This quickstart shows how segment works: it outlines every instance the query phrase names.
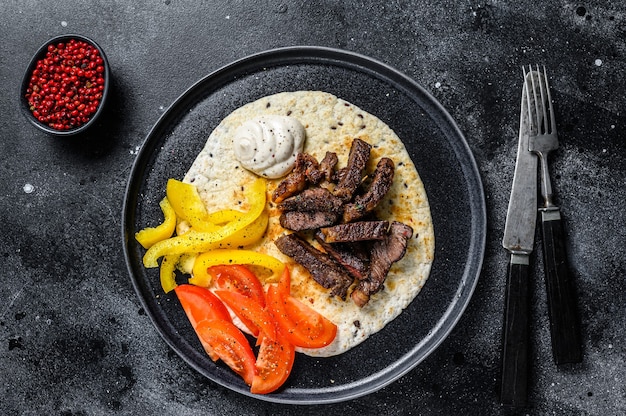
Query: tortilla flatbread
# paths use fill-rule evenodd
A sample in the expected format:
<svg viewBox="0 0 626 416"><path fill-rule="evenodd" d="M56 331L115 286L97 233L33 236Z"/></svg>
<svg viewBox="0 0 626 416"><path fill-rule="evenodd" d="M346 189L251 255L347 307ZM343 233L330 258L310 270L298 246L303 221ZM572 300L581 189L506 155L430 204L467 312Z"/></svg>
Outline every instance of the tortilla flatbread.
<svg viewBox="0 0 626 416"><path fill-rule="evenodd" d="M310 277L308 271L280 252L274 243L275 239L287 231L279 225L279 212L271 201L271 194L282 179L267 180L269 223L265 238L250 248L276 257L291 267L292 295L306 303L332 321L338 326L337 338L330 345L319 349L297 349L310 356L330 356L342 353L357 345L382 328L400 314L418 294L428 277L434 257L434 233L427 195L416 168L402 142L390 127L375 116L331 94L318 91L297 91L280 93L262 98L241 107L226 116L210 135L204 147L183 179L196 186L209 211L234 208L244 210L248 209L241 189L256 179L256 175L244 169L234 156L233 139L235 131L246 121L262 115L287 115L298 119L306 130L304 151L321 160L327 151L335 152L339 160L338 167L345 167L352 139L359 138L372 145L371 155L366 170L372 173L380 157L390 157L395 163L396 169L392 187L375 211L379 219L400 221L413 228L414 234L408 243L405 256L392 266L385 282L384 289L373 295L365 306L360 308L348 297L345 301L333 296Z"/></svg>

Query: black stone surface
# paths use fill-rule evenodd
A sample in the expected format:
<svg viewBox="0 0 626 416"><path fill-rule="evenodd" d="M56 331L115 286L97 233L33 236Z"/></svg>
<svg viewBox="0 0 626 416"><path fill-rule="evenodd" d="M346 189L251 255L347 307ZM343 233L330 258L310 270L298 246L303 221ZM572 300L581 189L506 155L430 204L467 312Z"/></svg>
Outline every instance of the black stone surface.
<svg viewBox="0 0 626 416"><path fill-rule="evenodd" d="M149 1L61 2L13 1L2 4L0 56L0 220L2 224L0 302L0 414L57 415L142 414L181 415L211 414L312 415L321 411L345 414L447 414L626 415L625 347L626 341L625 225L626 163L624 74L626 70L626 7L618 2L463 2L408 1L404 2L237 2ZM421 83L448 109L465 135L481 170L488 208L488 238L483 270L471 303L450 336L424 362L396 382L359 400L319 407L269 404L226 390L202 377L170 350L143 311L127 274L120 235L123 198L130 168L149 131L166 108L199 78L236 59L277 46L320 45L355 51L387 63ZM508 257L500 245L515 158L522 64L545 64L551 77L562 144L551 160L553 182L565 221L570 266L576 278L584 345L584 362L558 368L552 363L541 255L532 255L532 378L528 408L512 411L499 406L497 388L505 271ZM73 139L54 139L34 129L20 113L17 91L24 70L35 50L49 38L64 33L81 33L97 41L109 58L114 79L110 110L95 131Z"/></svg>

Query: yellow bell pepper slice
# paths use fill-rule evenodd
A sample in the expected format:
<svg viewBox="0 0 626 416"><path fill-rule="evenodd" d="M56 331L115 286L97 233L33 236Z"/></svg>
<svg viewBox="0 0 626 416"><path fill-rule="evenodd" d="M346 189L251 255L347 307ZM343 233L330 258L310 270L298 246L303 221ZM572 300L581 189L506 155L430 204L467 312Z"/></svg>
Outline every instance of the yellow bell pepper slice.
<svg viewBox="0 0 626 416"><path fill-rule="evenodd" d="M222 210L211 213L208 214L208 220L214 224L223 224L228 222L233 221L241 217L245 213L235 210L225 209L227 210Z"/></svg>
<svg viewBox="0 0 626 416"><path fill-rule="evenodd" d="M267 228L269 221L269 214L264 210L259 216L259 217L246 227L242 228L223 240L220 244L219 248L240 248L254 243L260 240L263 236Z"/></svg>
<svg viewBox="0 0 626 416"><path fill-rule="evenodd" d="M175 280L175 272L179 257L175 255L165 255L161 263L160 274L160 281L163 291L167 293L176 288L177 284Z"/></svg>
<svg viewBox="0 0 626 416"><path fill-rule="evenodd" d="M146 228L137 232L135 235L136 240L145 248L147 249L156 243L171 237L175 229L177 220L175 212L167 197L159 202L159 204L164 216L164 221L159 226Z"/></svg>
<svg viewBox="0 0 626 416"><path fill-rule="evenodd" d="M217 249L199 255L195 260L193 268L193 277L189 279L189 283L204 287L208 287L212 281L212 277L207 271L208 268L218 265L227 265L240 264L264 267L272 271L272 276L266 280L272 282L277 281L284 270L285 265L279 260L272 256L262 253L250 250L224 249Z"/></svg>
<svg viewBox="0 0 626 416"><path fill-rule="evenodd" d="M241 248L256 242L262 238L269 222L269 214L264 210L259 217L246 227L243 228L226 237L213 247L218 248ZM179 223L178 235L181 236L194 229L192 228L186 228L182 234L180 231L180 225Z"/></svg>
<svg viewBox="0 0 626 416"><path fill-rule="evenodd" d="M259 178L248 187L244 192L250 206L249 210L238 218L211 232L203 232L192 229L184 234L161 241L155 244L146 251L143 260L144 266L149 268L158 266L157 259L165 255L172 254L181 255L187 253L203 253L214 249L232 246L242 246L251 244L257 240L252 241L243 230L257 220L264 211L266 203L266 187L264 179ZM260 238L264 233L254 233ZM263 230L267 226L266 221ZM241 230L243 234L238 234Z"/></svg>
<svg viewBox="0 0 626 416"><path fill-rule="evenodd" d="M217 227L210 219L206 207L199 194L195 185L190 184L174 179L169 179L166 186L166 195L179 219L187 221L192 227L198 231L214 231Z"/></svg>
<svg viewBox="0 0 626 416"><path fill-rule="evenodd" d="M193 266L197 253L187 253L180 256L178 260L177 266L177 270L184 274L191 274Z"/></svg>

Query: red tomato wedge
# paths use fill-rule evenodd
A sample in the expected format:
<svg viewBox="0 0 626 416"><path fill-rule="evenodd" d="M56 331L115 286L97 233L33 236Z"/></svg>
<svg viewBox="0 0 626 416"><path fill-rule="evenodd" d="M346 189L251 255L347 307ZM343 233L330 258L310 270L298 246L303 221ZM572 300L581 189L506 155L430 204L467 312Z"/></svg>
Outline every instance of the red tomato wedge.
<svg viewBox="0 0 626 416"><path fill-rule="evenodd" d="M223 290L216 290L215 293L234 313L238 317L239 317L253 334L258 337L261 331L272 340L276 340L276 330L271 315L257 302L239 293Z"/></svg>
<svg viewBox="0 0 626 416"><path fill-rule="evenodd" d="M220 359L234 371L241 376L246 384L251 385L257 373L255 365L255 356L246 337L233 323L223 320L205 320L198 323L196 331L201 339L213 348L214 351Z"/></svg>
<svg viewBox="0 0 626 416"><path fill-rule="evenodd" d="M196 326L197 322L208 319L221 319L231 321L230 315L227 309L220 299L209 290L205 288L188 284L183 284L178 286L174 289L180 302L190 321L192 326Z"/></svg>
<svg viewBox="0 0 626 416"><path fill-rule="evenodd" d="M291 286L291 280L290 271L289 269L286 265L285 268L279 280L278 285L280 292L286 296L290 294Z"/></svg>
<svg viewBox="0 0 626 416"><path fill-rule="evenodd" d="M267 293L268 310L278 325L279 330L289 342L296 346L307 348L320 348L329 345L335 338L337 331L337 326L329 320L310 307L289 295L285 296L278 285L269 285Z"/></svg>
<svg viewBox="0 0 626 416"><path fill-rule="evenodd" d="M246 267L242 265L219 265L210 267L207 271L215 278L215 283L218 289L222 290L226 290L239 293L256 301L263 307L265 306L265 298L263 288L261 283L255 275Z"/></svg>
<svg viewBox="0 0 626 416"><path fill-rule="evenodd" d="M282 335L278 334L276 340L274 340L262 334L260 348L256 364L257 373L254 377L252 382L250 391L254 394L267 394L276 390L284 384L290 374L295 358L295 348Z"/></svg>
<svg viewBox="0 0 626 416"><path fill-rule="evenodd" d="M214 277L214 285L220 290L224 290L241 294L253 300L263 307L265 307L265 297L262 285L258 279L246 266L240 265L220 265L212 266L206 270ZM259 335L258 327L248 318L238 315L239 318L255 337Z"/></svg>
<svg viewBox="0 0 626 416"><path fill-rule="evenodd" d="M197 326L199 322L207 320L223 320L231 322L231 317L225 305L211 292L208 289L188 284L183 284L177 286L174 290L179 300L186 315L199 338L203 347L212 360L216 362L219 357L212 347L203 340L197 332Z"/></svg>

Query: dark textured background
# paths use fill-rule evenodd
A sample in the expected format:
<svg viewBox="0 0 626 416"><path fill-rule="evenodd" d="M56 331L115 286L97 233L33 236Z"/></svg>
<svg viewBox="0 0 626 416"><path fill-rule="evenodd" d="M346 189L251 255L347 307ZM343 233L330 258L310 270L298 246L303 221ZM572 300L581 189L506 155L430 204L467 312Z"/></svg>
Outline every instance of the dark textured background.
<svg viewBox="0 0 626 416"><path fill-rule="evenodd" d="M141 414L182 415L209 414L412 414L509 414L498 403L496 388L507 256L500 245L515 157L522 64L545 63L551 76L562 145L551 159L554 184L566 223L570 264L578 284L585 356L584 363L557 369L551 358L541 256L533 257L535 280L532 286L532 378L529 407L519 414L596 415L626 415L626 342L625 223L626 167L624 74L626 70L626 6L614 1L518 1L509 5L502 2L452 1L344 1L272 2L119 1L60 2L6 1L2 4L0 55L0 221L3 230L0 239L0 414L58 415ZM167 347L142 309L124 264L121 234L121 216L125 187L132 163L149 130L166 108L195 81L233 60L271 48L292 45L323 45L362 53L389 64L418 81L446 107L468 139L483 178L488 214L487 251L479 283L464 316L444 343L421 364L398 381L376 393L354 401L320 408L273 405L227 391L197 374ZM33 129L18 108L18 88L22 74L35 50L51 36L76 32L93 38L104 48L110 60L114 77L113 106L101 128L75 140L55 140Z"/></svg>

